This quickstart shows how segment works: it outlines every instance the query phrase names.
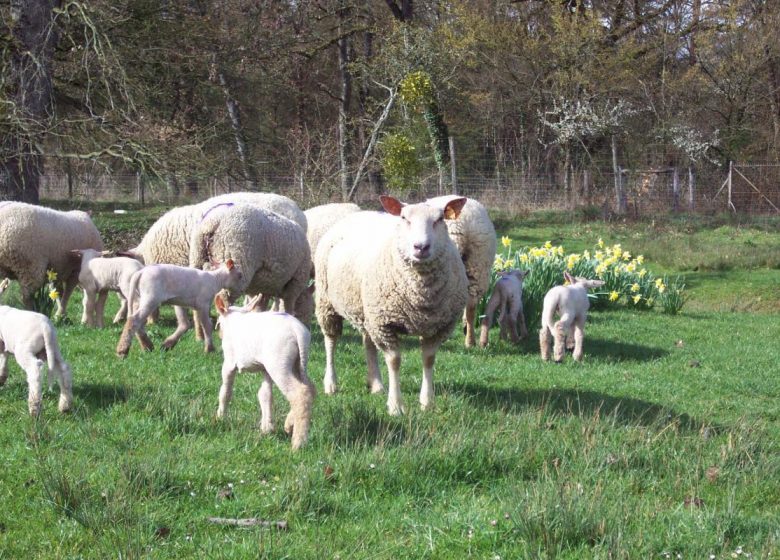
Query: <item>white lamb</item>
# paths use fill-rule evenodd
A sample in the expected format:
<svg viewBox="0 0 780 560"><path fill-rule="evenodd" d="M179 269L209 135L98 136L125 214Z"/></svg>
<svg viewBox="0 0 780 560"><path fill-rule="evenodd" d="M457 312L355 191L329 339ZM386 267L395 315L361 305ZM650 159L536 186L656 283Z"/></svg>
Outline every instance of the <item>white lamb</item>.
<svg viewBox="0 0 780 560"><path fill-rule="evenodd" d="M101 252L93 249L81 249L71 251L81 259L81 268L78 278L80 284L84 291L82 323L103 328L104 324L104 309L108 291L116 291L120 300L120 308L112 321L116 324L126 319L130 280L133 274L144 267L138 260L127 257L119 257L105 258L110 252L105 251Z"/></svg>
<svg viewBox="0 0 780 560"><path fill-rule="evenodd" d="M283 312L254 312L261 298L257 295L243 307L230 307L221 296L217 295L214 302L219 315L217 322L221 330L224 359L222 369L222 383L219 394L218 418L224 417L227 412L237 371L263 371L264 378L257 394L261 415L261 432L266 433L273 431L272 412L272 383L276 385L291 405L284 425L285 432L292 435L292 449L297 449L307 442L313 403L316 393L315 387L307 375L310 334L307 328L293 316Z"/></svg>
<svg viewBox="0 0 780 560"><path fill-rule="evenodd" d="M49 386L55 377L60 387L59 410L63 412L68 411L72 404L72 375L69 367L62 357L57 340L56 332L49 318L42 314L0 305L0 386L4 385L8 376L7 354L13 354L20 367L26 372L28 385L28 408L31 415L36 416L40 413L42 397L43 373L44 362L48 365ZM0 284L0 294L7 289L10 281L6 278Z"/></svg>
<svg viewBox="0 0 780 560"><path fill-rule="evenodd" d="M539 332L541 356L544 361L550 360L550 337L554 338L554 358L556 362L562 362L565 353L566 341L572 327L574 328L574 345L573 358L577 361L582 360L585 323L589 306L587 290L603 286L605 282L601 280L592 280L580 277L572 277L568 272L564 272L564 278L570 285L553 287L544 297L542 316L542 325ZM559 322L554 322L556 313L560 316Z"/></svg>
<svg viewBox="0 0 780 560"><path fill-rule="evenodd" d="M234 289L242 280L242 274L238 266L229 258L224 264L215 270L204 271L199 269L161 264L146 266L134 274L131 279L128 296L128 309L136 309L128 318L118 343L116 353L122 358L126 357L129 351L133 334L137 334L142 347L146 350L151 350L153 346L144 329L145 319L163 303L172 303L175 307L177 318L177 329L163 343L163 348L172 349L181 337L189 328L184 307L195 309L196 320L201 324L204 334L206 352L213 352L212 329L209 311L214 296L222 289ZM138 292L137 307L133 306Z"/></svg>
<svg viewBox="0 0 780 560"><path fill-rule="evenodd" d="M468 280L469 297L464 310L463 320L465 329L465 347L472 347L475 343L475 322L477 305L488 289L491 272L496 252L496 232L485 207L476 200L468 198L456 220L446 219L447 228L463 260ZM455 194L428 199L426 203L442 208L451 201L458 198Z"/></svg>
<svg viewBox="0 0 780 560"><path fill-rule="evenodd" d="M325 393L335 393L337 386L333 352L345 318L362 333L368 369L367 384L371 392L383 392L378 365L377 348L383 352L389 373L388 410L394 415L404 412L399 383L400 363L400 336L406 333L420 338L423 362L423 379L419 400L424 410L433 404L433 371L436 351L457 323L468 298L467 278L461 258L447 231L444 219L456 219L467 199L458 198L439 208L424 203L405 205L393 197L384 196L379 199L387 213L357 212L340 220L321 238L315 258L315 294L317 319L324 336L326 356Z"/></svg>
<svg viewBox="0 0 780 560"><path fill-rule="evenodd" d="M524 314L522 298L523 294L523 282L529 271L515 269L501 273L496 283L486 306L485 315L481 321L480 346L484 348L488 343L489 331L493 324L495 317L495 312L499 310L500 339L509 338L515 344L528 335ZM520 332L518 337L518 323Z"/></svg>
<svg viewBox="0 0 780 560"><path fill-rule="evenodd" d="M39 206L17 202L5 202L0 205L0 276L18 280L23 304L28 309L33 308L33 294L46 282L47 270L52 270L57 273L57 282L62 285L61 296L57 301L57 316L65 315L69 298L78 281L79 264L70 253L71 249L90 248L102 251L103 245L99 232L87 213L80 211L59 211Z"/></svg>

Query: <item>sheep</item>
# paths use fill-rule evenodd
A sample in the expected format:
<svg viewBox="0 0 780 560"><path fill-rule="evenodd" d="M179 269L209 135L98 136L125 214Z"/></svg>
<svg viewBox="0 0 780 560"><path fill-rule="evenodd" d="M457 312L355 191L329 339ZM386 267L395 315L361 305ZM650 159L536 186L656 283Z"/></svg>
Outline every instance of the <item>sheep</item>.
<svg viewBox="0 0 780 560"><path fill-rule="evenodd" d="M306 232L312 256L316 253L316 249L319 242L322 237L334 224L342 218L360 210L359 205L352 203L330 203L307 209L304 213L306 217L308 228Z"/></svg>
<svg viewBox="0 0 780 560"><path fill-rule="evenodd" d="M423 203L407 205L388 195L379 199L387 213L359 212L346 217L333 226L320 241L315 258L315 294L317 319L324 336L326 359L324 392L332 395L337 389L334 355L335 345L341 334L345 318L362 333L367 363L367 386L373 394L384 390L378 368L377 349L382 350L389 371L388 412L396 416L404 411L399 385L400 355L399 335L408 334L420 336L423 364L423 377L419 400L423 410L433 406L433 372L436 350L453 330L468 298L467 278L463 263L444 223L444 218L456 220L467 199L456 197L442 208Z"/></svg>
<svg viewBox="0 0 780 560"><path fill-rule="evenodd" d="M528 334L524 315L522 298L523 290L523 282L529 271L515 269L508 271L502 272L496 282L492 293L486 305L485 315L481 322L480 345L483 349L488 343L489 331L493 324L495 313L499 309L500 339L510 338L513 343L517 344L521 338L525 338ZM519 322L520 332L519 338L517 330Z"/></svg>
<svg viewBox="0 0 780 560"><path fill-rule="evenodd" d="M463 320L465 328L465 347L472 347L475 343L475 319L477 305L489 288L490 276L496 252L496 233L487 211L483 205L474 199L468 198L457 220L446 220L447 228L463 260L468 280L469 298L464 310ZM442 208L452 200L459 197L453 195L430 198L427 203Z"/></svg>
<svg viewBox="0 0 780 560"><path fill-rule="evenodd" d="M39 313L0 305L0 386L4 386L8 376L8 368L7 357L9 353L13 354L17 362L26 373L28 385L28 407L30 415L38 416L41 410L44 357L48 366L48 375L50 388L54 377L60 386L59 408L60 412L67 412L72 407L72 376L70 368L63 358L58 343L55 329L48 317ZM0 284L0 295L7 289L10 281L7 277Z"/></svg>
<svg viewBox="0 0 780 560"><path fill-rule="evenodd" d="M113 320L114 324L125 320L127 313L127 300L130 280L133 274L143 267L141 263L134 259L126 257L103 258L111 253L106 251L100 252L93 249L78 249L71 252L80 258L81 266L78 278L80 284L84 291L82 323L100 328L104 327L104 308L109 289L117 292L120 300L120 307Z"/></svg>
<svg viewBox="0 0 780 560"><path fill-rule="evenodd" d="M212 197L198 204L197 208L202 212L200 218L203 219L216 208L236 204L250 204L279 214L298 224L304 232L307 232L307 218L296 202L285 196L273 193L259 192L243 192L232 192Z"/></svg>
<svg viewBox="0 0 780 560"><path fill-rule="evenodd" d="M554 358L556 362L562 362L565 352L566 340L573 325L574 329L574 343L573 360L578 361L582 360L585 323L589 306L587 290L603 286L605 282L601 280L593 280L580 277L572 277L569 273L564 271L564 278L570 285L553 287L544 297L542 316L542 325L539 333L541 356L544 361L548 361L550 356L550 337L554 337ZM554 322L556 312L560 317L559 322Z"/></svg>
<svg viewBox="0 0 780 560"><path fill-rule="evenodd" d="M48 270L53 270L62 286L61 297L57 299L57 318L66 315L68 301L78 281L78 263L70 254L71 249L90 248L100 251L104 249L100 234L87 213L80 211L65 212L19 202L10 202L0 206L0 276L18 280L23 304L28 309L34 308L33 296L46 282Z"/></svg>
<svg viewBox="0 0 780 560"><path fill-rule="evenodd" d="M192 268L161 264L145 266L132 275L128 291L128 310L136 310L128 317L118 343L116 352L119 357L125 358L129 351L133 334L137 334L142 347L146 350L152 350L153 346L144 329L144 323L147 317L163 303L172 303L175 307L177 318L177 329L163 343L163 349L172 349L189 327L183 307L189 307L195 310L196 319L204 330L205 351L210 353L214 349L211 335L212 327L209 312L212 299L221 289L233 289L242 282L242 273L239 266L229 259L216 270L205 271ZM136 291L139 295L137 310L134 305Z"/></svg>
<svg viewBox="0 0 780 560"><path fill-rule="evenodd" d="M310 333L302 323L289 314L281 312L254 312L260 300L260 296L253 297L244 307L229 307L226 301L218 294L215 298L215 304L218 314L217 322L222 336L222 347L224 358L221 372L222 376L217 417L221 419L226 415L231 398L234 379L237 371L263 371L264 378L257 394L261 413L260 428L263 434L273 432L272 413L272 383L277 385L290 404L290 411L285 420L284 428L287 433L292 435L292 449L296 450L307 442L313 404L316 394L315 387L307 375L307 368L310 340Z"/></svg>
<svg viewBox="0 0 780 560"><path fill-rule="evenodd" d="M311 267L311 256L305 233L298 224L276 213L252 205L236 204L213 215L206 216L193 230L190 242L189 265L198 268L211 261L234 260L242 264L243 281L234 287L231 296L246 292L253 295L260 293L281 298L287 311L298 313L308 310L309 316L297 316L307 325L311 318L311 306L304 301L313 297L307 289Z"/></svg>

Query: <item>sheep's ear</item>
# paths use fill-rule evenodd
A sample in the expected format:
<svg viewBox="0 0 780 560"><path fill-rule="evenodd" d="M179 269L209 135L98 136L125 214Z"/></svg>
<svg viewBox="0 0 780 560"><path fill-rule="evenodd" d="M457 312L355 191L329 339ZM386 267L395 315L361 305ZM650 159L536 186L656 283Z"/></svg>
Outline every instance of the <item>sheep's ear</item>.
<svg viewBox="0 0 780 560"><path fill-rule="evenodd" d="M245 305L245 309L248 311L253 311L261 304L262 294L257 294L250 299Z"/></svg>
<svg viewBox="0 0 780 560"><path fill-rule="evenodd" d="M232 270L233 269L235 264L233 260L228 258L225 264L228 270Z"/></svg>
<svg viewBox="0 0 780 560"><path fill-rule="evenodd" d="M572 285L576 283L576 280L566 271L563 272L563 273L565 281Z"/></svg>
<svg viewBox="0 0 780 560"><path fill-rule="evenodd" d="M395 216L399 216L404 205L404 204L397 199L393 197L385 195L380 196L380 201L384 210L390 214Z"/></svg>
<svg viewBox="0 0 780 560"><path fill-rule="evenodd" d="M214 303L218 313L221 315L227 315L228 312L227 305L221 294L218 293L214 299Z"/></svg>
<svg viewBox="0 0 780 560"><path fill-rule="evenodd" d="M8 278L4 278L0 283L0 294L1 294L9 287L10 283L10 279Z"/></svg>
<svg viewBox="0 0 780 560"><path fill-rule="evenodd" d="M519 279L522 280L529 274L530 270L517 270L516 274Z"/></svg>
<svg viewBox="0 0 780 560"><path fill-rule="evenodd" d="M454 220L458 218L463 208L467 201L467 198L461 197L452 200L448 202L444 209L444 218L450 220Z"/></svg>

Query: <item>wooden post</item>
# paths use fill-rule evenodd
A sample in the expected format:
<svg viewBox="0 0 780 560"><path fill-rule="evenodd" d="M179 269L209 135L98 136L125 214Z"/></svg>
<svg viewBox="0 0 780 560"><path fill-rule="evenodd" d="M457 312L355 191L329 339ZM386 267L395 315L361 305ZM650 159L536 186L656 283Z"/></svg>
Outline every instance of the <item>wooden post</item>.
<svg viewBox="0 0 780 560"><path fill-rule="evenodd" d="M733 161L729 161L729 171L727 180L728 194L727 208L731 208L736 214L736 209L732 201L732 179Z"/></svg>
<svg viewBox="0 0 780 560"><path fill-rule="evenodd" d="M692 164L688 166L688 177L689 197L688 203L689 211L693 211L695 208L694 184L695 178Z"/></svg>
<svg viewBox="0 0 780 560"><path fill-rule="evenodd" d="M680 192L679 177L678 169L676 166L672 169L673 177L673 211L678 213L679 209L679 196Z"/></svg>
<svg viewBox="0 0 780 560"><path fill-rule="evenodd" d="M141 206L143 207L145 203L145 187L144 182L141 171L137 171L136 176L137 199Z"/></svg>
<svg viewBox="0 0 780 560"><path fill-rule="evenodd" d="M70 158L65 157L67 179L68 191L68 200L72 200L73 196L73 180L71 163Z"/></svg>
<svg viewBox="0 0 780 560"><path fill-rule="evenodd" d="M451 194L458 194L457 183L457 175L455 153L455 147L454 138L450 135L448 139L449 141L450 162L451 174Z"/></svg>
<svg viewBox="0 0 780 560"><path fill-rule="evenodd" d="M625 198L623 195L622 174L622 170L617 161L617 145L614 133L611 138L611 142L613 165L616 202L616 210L618 214L624 214L626 209Z"/></svg>

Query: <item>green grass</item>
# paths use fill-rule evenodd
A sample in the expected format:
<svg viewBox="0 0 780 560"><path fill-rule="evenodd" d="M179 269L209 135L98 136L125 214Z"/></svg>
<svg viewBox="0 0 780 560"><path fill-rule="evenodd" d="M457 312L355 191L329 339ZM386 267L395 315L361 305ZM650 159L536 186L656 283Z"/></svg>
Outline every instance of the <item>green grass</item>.
<svg viewBox="0 0 780 560"><path fill-rule="evenodd" d="M645 558L774 557L780 554L780 383L776 365L780 323L773 314L754 311L777 309L777 268L676 269L671 255L650 256L651 236L642 224L571 224L558 216L498 222L500 232L536 245L552 237L574 251L600 237L646 256L653 271L684 272L692 298L679 316L626 310L594 311L588 320L584 363L542 364L534 335L519 348L500 342L496 331L487 350L464 350L461 336L453 336L437 355L435 410L423 413L416 404L421 374L420 352L411 338L404 344L402 390L409 412L400 419L386 415L384 396L365 394L364 364L357 334L348 330L336 351L341 393L317 396L309 445L295 454L281 428L287 405L275 390L277 433L261 437L257 428L257 374L239 375L228 420L215 421L221 355L204 355L190 332L172 352L141 353L136 343L124 362L113 355L120 327L95 330L72 324L58 328L62 349L74 372L75 409L70 415L56 413L56 393L45 394L43 415L36 423L26 415L26 380L12 359L9 381L0 392L0 558ZM289 530L224 528L205 522L208 516L287 520ZM139 217L95 214L98 225L113 221L117 237L132 243ZM711 263L721 239L719 229L696 228L703 258ZM324 359L321 334L314 328L310 372L320 390ZM763 230L769 241L743 257L757 264L778 247L778 230ZM173 329L171 311L149 332L157 344ZM740 304L761 294L765 302L749 308ZM70 321L79 320L79 300L69 310ZM218 496L232 483L232 499Z"/></svg>

